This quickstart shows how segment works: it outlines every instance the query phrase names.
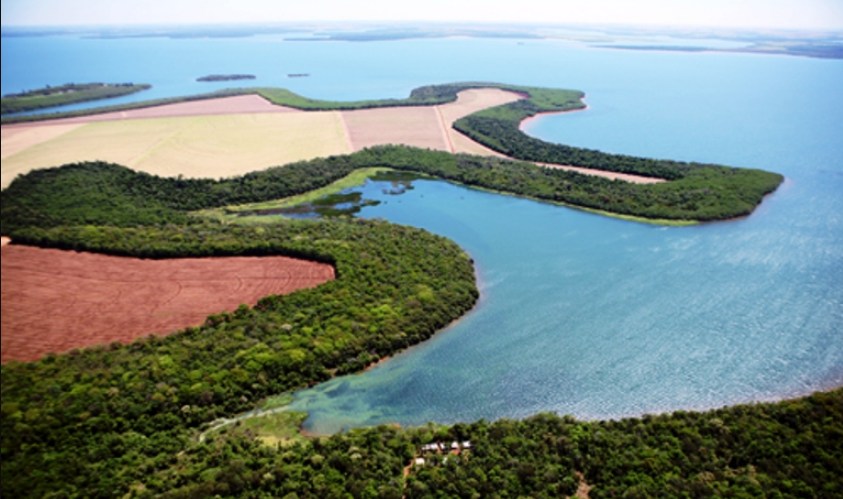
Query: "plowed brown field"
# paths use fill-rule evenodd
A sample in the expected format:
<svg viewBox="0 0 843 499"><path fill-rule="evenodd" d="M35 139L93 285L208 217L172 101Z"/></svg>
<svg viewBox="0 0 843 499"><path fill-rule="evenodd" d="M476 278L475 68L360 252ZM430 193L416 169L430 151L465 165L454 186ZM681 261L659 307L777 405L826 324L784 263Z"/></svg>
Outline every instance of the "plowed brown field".
<svg viewBox="0 0 843 499"><path fill-rule="evenodd" d="M0 361L37 359L50 352L64 352L72 349L114 342L127 342L152 334L168 334L183 328L202 324L209 314L235 310L241 304L253 305L262 297L316 286L334 278L334 269L329 265L283 257L242 257L147 260L38 248L11 244L2 246L2 313L0 320L2 331L2 353Z"/></svg>

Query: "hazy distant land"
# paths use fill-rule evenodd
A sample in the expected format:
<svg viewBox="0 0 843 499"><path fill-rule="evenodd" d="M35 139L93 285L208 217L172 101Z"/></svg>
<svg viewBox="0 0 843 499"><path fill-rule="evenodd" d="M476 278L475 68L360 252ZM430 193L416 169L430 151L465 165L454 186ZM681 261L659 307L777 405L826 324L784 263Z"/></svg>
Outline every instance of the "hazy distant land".
<svg viewBox="0 0 843 499"><path fill-rule="evenodd" d="M597 45L598 47L629 50L669 51L690 52L725 52L746 53L788 55L820 58L839 59L843 58L843 44L837 43L813 42L774 42L770 41L755 44L741 48L718 48L695 46L671 45Z"/></svg>
<svg viewBox="0 0 843 499"><path fill-rule="evenodd" d="M212 74L197 78L196 81L201 82L215 82L226 81L249 80L254 80L257 76L250 74Z"/></svg>
<svg viewBox="0 0 843 499"><path fill-rule="evenodd" d="M697 52L701 51L770 54L839 59L843 57L843 37L840 33L827 31L791 31L719 29L710 28L658 29L628 26L548 25L521 25L514 27L492 24L431 23L424 24L408 23L375 24L322 23L318 24L289 24L198 26L183 27L161 26L78 28L27 28L3 27L2 37L31 36L48 36L76 34L92 38L135 38L154 37L187 38L223 38L277 35L290 42L335 41L350 41L359 42L456 37L497 38L525 40L549 39L581 43L592 47L632 50L651 50Z"/></svg>

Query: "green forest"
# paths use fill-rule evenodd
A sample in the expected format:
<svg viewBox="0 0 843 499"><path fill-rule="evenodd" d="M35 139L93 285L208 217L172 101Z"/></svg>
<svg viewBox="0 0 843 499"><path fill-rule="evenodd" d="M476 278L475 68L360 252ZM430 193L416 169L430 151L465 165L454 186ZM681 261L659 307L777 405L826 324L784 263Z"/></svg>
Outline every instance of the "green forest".
<svg viewBox="0 0 843 499"><path fill-rule="evenodd" d="M11 362L0 366L0 492L7 497L483 497L563 497L588 488L590 497L757 497L833 497L843 495L843 389L796 400L602 422L584 422L545 413L520 421L473 422L402 429L389 426L355 430L333 436L284 438L272 444L259 438L253 425L240 422L198 438L215 420L264 405L267 398L363 369L377 360L425 340L473 307L478 297L472 260L457 244L422 230L383 222L343 218L311 221L283 219L260 225L232 224L195 215L196 210L283 198L325 186L362 168L385 167L545 200L651 218L711 220L748 214L780 181L780 176L756 170L666 162L629 166L622 157L617 168L675 172L672 182L641 186L540 167L527 163L391 146L283 166L224 180L162 178L95 161L35 171L14 180L0 195L0 231L16 243L145 258L165 258L240 255L286 255L328 263L335 267L337 280L289 295L264 297L256 306L210 315L203 324L170 335L52 355L31 363ZM410 466L426 443L470 440L471 449L454 456L427 455L424 466ZM456 90L430 87L413 99L448 99ZM505 123L511 110L497 108L490 117ZM301 416L283 413L278 419L297 426ZM574 105L570 95L549 105Z"/></svg>
<svg viewBox="0 0 843 499"><path fill-rule="evenodd" d="M252 80L256 78L256 76L251 74L211 74L196 78L196 81L201 82L218 82L225 81L248 80Z"/></svg>
<svg viewBox="0 0 843 499"><path fill-rule="evenodd" d="M77 103L111 98L130 94L151 88L149 84L122 83L118 84L98 83L70 83L58 86L50 86L18 93L4 95L0 101L0 114L15 113L42 109Z"/></svg>

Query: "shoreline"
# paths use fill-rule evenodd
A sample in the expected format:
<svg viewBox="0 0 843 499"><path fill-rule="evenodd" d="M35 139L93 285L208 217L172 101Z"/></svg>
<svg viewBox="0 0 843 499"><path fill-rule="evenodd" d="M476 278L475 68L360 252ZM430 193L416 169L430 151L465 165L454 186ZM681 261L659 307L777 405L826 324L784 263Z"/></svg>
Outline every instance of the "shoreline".
<svg viewBox="0 0 843 499"><path fill-rule="evenodd" d="M355 376L362 375L402 355L411 353L416 348L426 344L435 338L448 332L471 314L476 312L483 304L486 298L484 281L481 276L478 268L475 263L475 280L479 294L478 298L473 307L425 340L410 346L402 350L380 358L369 364L360 371L339 376L334 376L328 380L317 384L304 387L289 393L291 394L304 390L308 390L320 384L345 376ZM331 434L323 434L304 428L304 424L310 416L310 413L306 411L301 411L307 415L299 429L299 434L306 438L319 438L333 435ZM394 422L390 423L384 423L394 425L398 427L404 427L399 423Z"/></svg>
<svg viewBox="0 0 843 499"><path fill-rule="evenodd" d="M409 346L402 350L380 358L370 363L360 371L345 374L350 376L363 374L372 370L384 363L408 352L415 348L425 344L436 337L448 332L469 316L474 313L482 306L485 301L486 297L484 290L483 281L478 274L478 267L474 263L475 275L475 282L479 295L473 307L452 321L425 340ZM302 389L308 389L313 387L307 387Z"/></svg>
<svg viewBox="0 0 843 499"><path fill-rule="evenodd" d="M99 113L68 117L49 118L38 120L1 124L0 128L7 129L21 129L68 124L87 124L91 123L143 119L202 116L215 116L235 114L292 113L307 112L273 103L255 92L254 94L214 97L198 100L160 104L117 111L106 111Z"/></svg>
<svg viewBox="0 0 843 499"><path fill-rule="evenodd" d="M838 384L831 384L806 391L795 391L767 397L753 397L746 400L722 403L718 405L694 407L677 407L669 409L623 414L615 416L577 416L552 410L545 411L560 417L570 416L578 423L613 422L634 419L640 419L652 416L670 416L678 412L685 412L701 414L743 406L752 406L764 404L774 404L799 400L820 393L830 393L839 389L843 389L843 381ZM404 425L395 421L362 426L355 426L333 433L321 433L306 429L302 425L299 429L299 434L304 437L310 439L330 437L352 429L367 428L374 428L381 425L389 425L407 429L412 428L421 428L428 424L450 427L459 424L469 424L478 420L457 420L445 423L430 421L417 425ZM503 417L492 420L511 419L518 421L522 421L536 415L530 414L522 417ZM300 411L305 413L309 415L306 411Z"/></svg>
<svg viewBox="0 0 843 499"><path fill-rule="evenodd" d="M687 412L702 413L746 405L773 404L783 402L800 400L818 393L829 393L839 389L843 389L843 380L837 383L820 383L819 387L806 390L790 390L766 396L756 396L731 402L724 402L716 405L695 407L687 406L661 410L657 410L640 413L630 413L617 416L602 416L598 415L588 416L573 416L579 421L587 422L616 421L639 418L647 416L655 416L670 415L676 412Z"/></svg>

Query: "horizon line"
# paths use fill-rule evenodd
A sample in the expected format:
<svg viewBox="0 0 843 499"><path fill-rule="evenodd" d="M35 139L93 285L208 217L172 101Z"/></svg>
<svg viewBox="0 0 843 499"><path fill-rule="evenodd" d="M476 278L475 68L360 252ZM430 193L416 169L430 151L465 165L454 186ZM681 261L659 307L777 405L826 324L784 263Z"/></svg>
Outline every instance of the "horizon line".
<svg viewBox="0 0 843 499"><path fill-rule="evenodd" d="M843 28L811 27L751 26L731 26L695 24L638 23L616 22L609 21L599 22L575 22L509 21L471 20L408 20L404 19L338 20L325 19L319 20L270 21L206 22L200 21L187 23L171 22L111 23L30 24L0 24L0 29L82 29L105 28L166 28L173 29L197 27L232 27L236 26L255 27L309 26L322 24L345 25L426 25L459 26L487 26L520 28L525 27L556 28L587 28L591 27L657 29L668 31L683 31L694 30L725 31L806 32L830 34L836 34L843 38Z"/></svg>

